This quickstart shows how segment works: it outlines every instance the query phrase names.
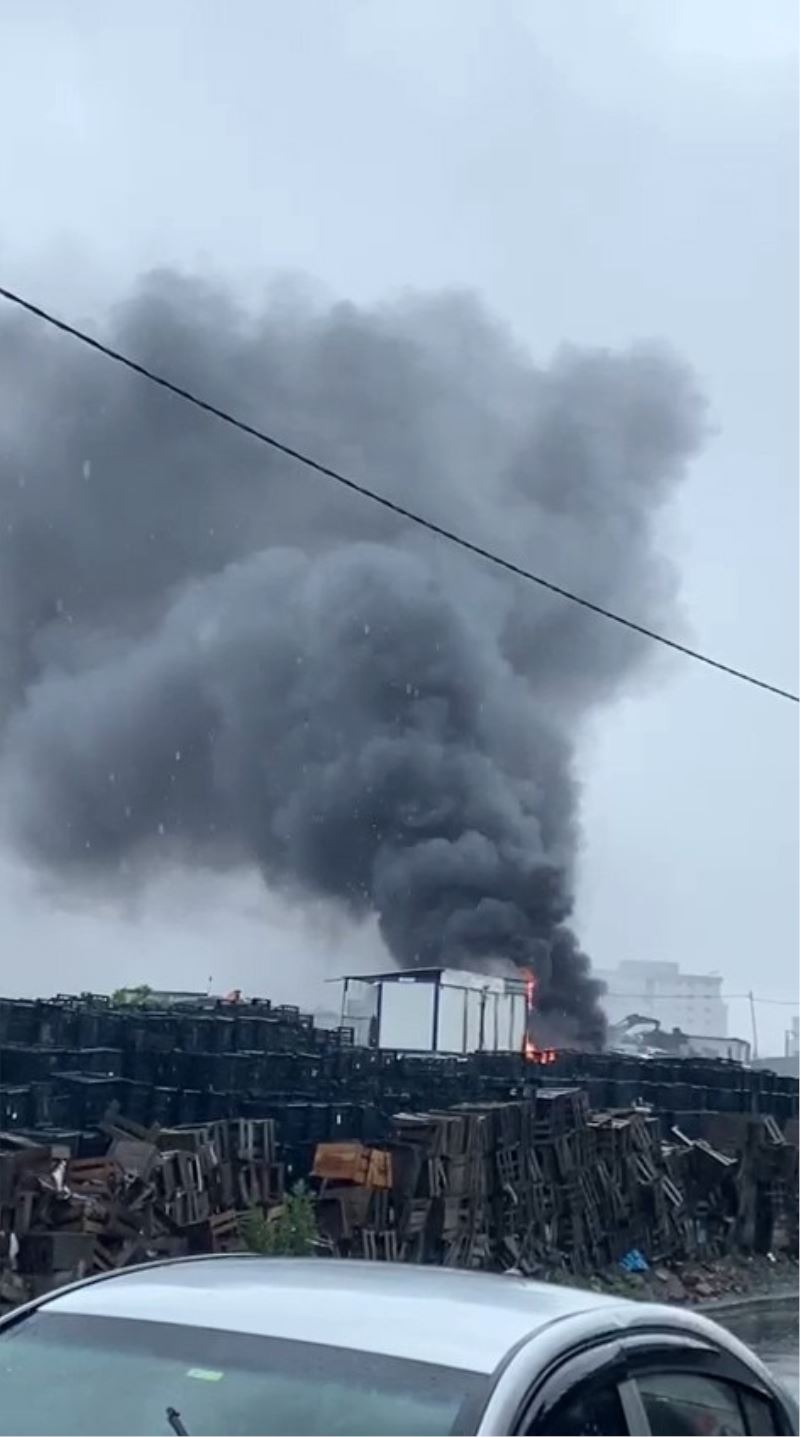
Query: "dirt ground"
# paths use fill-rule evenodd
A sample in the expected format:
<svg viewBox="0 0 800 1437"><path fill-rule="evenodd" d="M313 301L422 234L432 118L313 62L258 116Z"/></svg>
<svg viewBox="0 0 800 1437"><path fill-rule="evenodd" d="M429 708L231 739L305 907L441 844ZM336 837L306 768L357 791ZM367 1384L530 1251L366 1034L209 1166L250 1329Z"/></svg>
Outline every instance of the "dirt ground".
<svg viewBox="0 0 800 1437"><path fill-rule="evenodd" d="M654 1265L645 1272L628 1272L618 1267L573 1284L638 1300L674 1303L678 1305L705 1306L719 1301L758 1296L797 1294L800 1278L797 1259L783 1255L769 1256L746 1256L738 1255L704 1261L696 1260Z"/></svg>

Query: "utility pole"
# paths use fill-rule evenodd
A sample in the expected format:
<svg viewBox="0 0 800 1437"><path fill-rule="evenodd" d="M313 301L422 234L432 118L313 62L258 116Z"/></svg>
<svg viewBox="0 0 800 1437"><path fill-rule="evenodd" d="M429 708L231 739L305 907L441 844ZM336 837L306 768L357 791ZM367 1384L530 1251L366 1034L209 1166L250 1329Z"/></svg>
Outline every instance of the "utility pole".
<svg viewBox="0 0 800 1437"><path fill-rule="evenodd" d="M751 1018L752 1040L752 1058L758 1059L758 1041L755 1008L755 998L751 989L748 994Z"/></svg>

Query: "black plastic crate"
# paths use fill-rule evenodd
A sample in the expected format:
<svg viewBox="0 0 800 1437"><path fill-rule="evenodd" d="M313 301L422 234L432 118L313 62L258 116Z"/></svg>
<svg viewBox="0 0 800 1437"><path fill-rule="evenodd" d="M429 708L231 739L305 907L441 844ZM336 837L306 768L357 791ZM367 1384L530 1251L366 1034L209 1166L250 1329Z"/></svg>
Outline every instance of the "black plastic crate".
<svg viewBox="0 0 800 1437"><path fill-rule="evenodd" d="M262 1052L246 1052L238 1055L236 1059L242 1059L236 1077L236 1084L241 1090L251 1093L258 1093L267 1091L268 1085L268 1056Z"/></svg>
<svg viewBox="0 0 800 1437"><path fill-rule="evenodd" d="M30 1085L8 1085L2 1084L0 1088L0 1130L7 1129L27 1128L31 1125L33 1103Z"/></svg>
<svg viewBox="0 0 800 1437"><path fill-rule="evenodd" d="M60 1047L73 1047L79 1044L79 1009L72 1004L65 1004L57 1000L36 1003L37 1012L36 1016L35 1043Z"/></svg>
<svg viewBox="0 0 800 1437"><path fill-rule="evenodd" d="M184 1088L178 1090L176 1102L177 1114L176 1121L178 1125L183 1126L195 1124L201 1121L204 1110L203 1100L204 1096L202 1092L196 1090Z"/></svg>
<svg viewBox="0 0 800 1437"><path fill-rule="evenodd" d="M94 1253L95 1237L92 1233L76 1232L57 1232L37 1231L22 1234L19 1241L18 1266L20 1271L29 1274L50 1274L75 1270L80 1262L91 1263Z"/></svg>
<svg viewBox="0 0 800 1437"><path fill-rule="evenodd" d="M235 1022L234 1046L237 1051L261 1052L263 1044L263 1035L266 1023L265 1019L249 1012L243 1015L237 1015Z"/></svg>
<svg viewBox="0 0 800 1437"><path fill-rule="evenodd" d="M392 1129L391 1114L383 1111L376 1105L368 1104L353 1110L360 1113L360 1132L352 1134L366 1143L378 1143L386 1141L390 1138Z"/></svg>
<svg viewBox="0 0 800 1437"><path fill-rule="evenodd" d="M316 1102L308 1105L307 1134L308 1140L317 1143L331 1140L331 1114L329 1104Z"/></svg>
<svg viewBox="0 0 800 1437"><path fill-rule="evenodd" d="M399 1070L399 1059L396 1053L367 1048L346 1046L339 1049L337 1055L337 1072L342 1079L356 1082L377 1075L389 1074L396 1076Z"/></svg>
<svg viewBox="0 0 800 1437"><path fill-rule="evenodd" d="M235 1017L216 1013L213 1020L213 1026L211 1030L211 1046L213 1051L220 1054L232 1053L235 1049L236 1027Z"/></svg>
<svg viewBox="0 0 800 1437"><path fill-rule="evenodd" d="M134 1029L134 1046L143 1051L154 1053L168 1053L178 1046L183 1046L179 1019L173 1015L159 1012L139 1014Z"/></svg>
<svg viewBox="0 0 800 1437"><path fill-rule="evenodd" d="M11 1043L30 1045L36 1044L38 1033L38 1004L27 1000L0 999L0 1044Z"/></svg>
<svg viewBox="0 0 800 1437"><path fill-rule="evenodd" d="M185 1053L211 1053L215 1047L213 1030L215 1025L215 1020L213 1016L204 1013L180 1014L179 1025L179 1045Z"/></svg>
<svg viewBox="0 0 800 1437"><path fill-rule="evenodd" d="M171 1069L180 1065L184 1055L180 1053L161 1053L139 1047L123 1050L122 1067L122 1075L125 1079L138 1083L152 1084L161 1080L166 1065Z"/></svg>
<svg viewBox="0 0 800 1437"><path fill-rule="evenodd" d="M100 1158L105 1156L108 1150L109 1144L109 1137L99 1129L94 1127L86 1127L79 1134L75 1156L82 1158Z"/></svg>
<svg viewBox="0 0 800 1437"><path fill-rule="evenodd" d="M148 1124L151 1099L152 1084L128 1079L121 1079L116 1082L117 1097L122 1115L135 1122L144 1125Z"/></svg>
<svg viewBox="0 0 800 1437"><path fill-rule="evenodd" d="M207 1090L212 1084L213 1069L212 1065L215 1055L199 1052L175 1052L172 1057L170 1067L174 1074L176 1086L187 1087L197 1090Z"/></svg>
<svg viewBox="0 0 800 1437"><path fill-rule="evenodd" d="M237 1115L241 1101L236 1093L222 1092L211 1089L204 1096L206 1107L206 1114L203 1121L219 1121Z"/></svg>
<svg viewBox="0 0 800 1437"><path fill-rule="evenodd" d="M278 1052L285 1044L284 1027L273 1015L265 1018L261 1026L258 1042L260 1050L266 1053Z"/></svg>
<svg viewBox="0 0 800 1437"><path fill-rule="evenodd" d="M30 1121L36 1127L52 1126L54 1122L53 1084L46 1082L35 1082L30 1085Z"/></svg>
<svg viewBox="0 0 800 1437"><path fill-rule="evenodd" d="M775 1119L779 1125L786 1121L791 1115L791 1097L787 1094L776 1092L770 1099L768 1104L762 1104L761 1111L767 1113Z"/></svg>
<svg viewBox="0 0 800 1437"><path fill-rule="evenodd" d="M180 1094L177 1088L154 1086L151 1093L151 1099L149 1111L149 1122L162 1127L167 1127L181 1121L179 1100Z"/></svg>
<svg viewBox="0 0 800 1437"><path fill-rule="evenodd" d="M643 1081L638 1084L637 1095L638 1100L643 1104L649 1106L655 1106L657 1103L658 1084L647 1081ZM586 1089L589 1094L590 1107L595 1107L591 1097L591 1084L586 1084Z"/></svg>
<svg viewBox="0 0 800 1437"><path fill-rule="evenodd" d="M231 1076L230 1086L233 1091L244 1092L258 1090L264 1087L266 1076L266 1060L264 1054L243 1052L235 1052L230 1054Z"/></svg>
<svg viewBox="0 0 800 1437"><path fill-rule="evenodd" d="M0 1068L4 1082L12 1084L19 1083L24 1084L37 1081L46 1081L55 1070L62 1066L63 1056L66 1050L39 1046L5 1045L0 1053Z"/></svg>
<svg viewBox="0 0 800 1437"><path fill-rule="evenodd" d="M102 1121L110 1105L119 1099L119 1080L102 1076L71 1072L61 1072L53 1075L59 1090L70 1098L72 1120L76 1126L89 1127Z"/></svg>
<svg viewBox="0 0 800 1437"><path fill-rule="evenodd" d="M103 1028L103 1015L100 1009L84 1008L78 1012L76 1022L76 1036L77 1046L84 1048L94 1048L103 1046L102 1032Z"/></svg>
<svg viewBox="0 0 800 1437"><path fill-rule="evenodd" d="M232 1090L235 1084L235 1078L236 1068L233 1055L225 1052L214 1052L201 1055L203 1072L204 1076L200 1081L195 1081L193 1086L213 1088L219 1092L227 1092Z"/></svg>
<svg viewBox="0 0 800 1437"><path fill-rule="evenodd" d="M174 1087L191 1086L185 1079L184 1054L177 1049L167 1053L150 1054L152 1060L149 1070L149 1082L161 1086ZM148 1069L143 1066L141 1072L146 1075ZM146 1081L147 1077L143 1077L141 1081Z"/></svg>
<svg viewBox="0 0 800 1437"><path fill-rule="evenodd" d="M290 1024L299 1024L301 1015L299 1007L292 1005L283 1004L281 1005L275 1005L272 1010L275 1017L281 1021Z"/></svg>
<svg viewBox="0 0 800 1437"><path fill-rule="evenodd" d="M309 1129L309 1104L297 1102L289 1102L284 1104L277 1117L279 1140L291 1146L304 1143L310 1140Z"/></svg>
<svg viewBox="0 0 800 1437"><path fill-rule="evenodd" d="M285 1053L276 1052L268 1054L268 1061L265 1068L265 1074L268 1092L281 1092L290 1091L295 1087L296 1065L293 1055Z"/></svg>
<svg viewBox="0 0 800 1437"><path fill-rule="evenodd" d="M73 1156L77 1155L81 1135L80 1130L63 1125L50 1125L50 1126L30 1128L21 1131L21 1135L35 1143L47 1146L57 1146L66 1150L68 1154Z"/></svg>
<svg viewBox="0 0 800 1437"><path fill-rule="evenodd" d="M52 1084L48 1104L51 1117L50 1122L51 1126L59 1128L68 1128L72 1126L71 1116L72 1110L72 1102L69 1095L59 1090L58 1085Z"/></svg>
<svg viewBox="0 0 800 1437"><path fill-rule="evenodd" d="M105 1048L80 1048L64 1050L61 1065L62 1071L78 1072L83 1074L117 1078L122 1076L123 1055L121 1049Z"/></svg>
<svg viewBox="0 0 800 1437"><path fill-rule="evenodd" d="M362 1106L348 1101L331 1102L328 1106L328 1133L330 1141L360 1140L362 1136L364 1111Z"/></svg>
<svg viewBox="0 0 800 1437"><path fill-rule="evenodd" d="M245 1006L249 1012L262 1016L268 1016L271 1012L273 1007L272 1002L269 998L254 996L248 1000Z"/></svg>

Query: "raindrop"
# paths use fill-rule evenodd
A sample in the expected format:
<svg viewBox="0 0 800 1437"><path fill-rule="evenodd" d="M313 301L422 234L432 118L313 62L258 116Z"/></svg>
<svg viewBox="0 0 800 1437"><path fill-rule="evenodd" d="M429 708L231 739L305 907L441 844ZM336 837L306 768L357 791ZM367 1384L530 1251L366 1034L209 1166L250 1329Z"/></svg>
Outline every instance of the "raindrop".
<svg viewBox="0 0 800 1437"><path fill-rule="evenodd" d="M82 466L83 478L88 481L91 478L92 466L90 459L85 459Z"/></svg>
<svg viewBox="0 0 800 1437"><path fill-rule="evenodd" d="M176 762L181 762L181 752L178 748L175 752L174 758Z"/></svg>
<svg viewBox="0 0 800 1437"><path fill-rule="evenodd" d="M108 775L108 782L112 785L116 783L116 775L112 770Z"/></svg>
<svg viewBox="0 0 800 1437"><path fill-rule="evenodd" d="M370 625L366 622L363 627L363 631L365 635L369 635L370 631Z"/></svg>
<svg viewBox="0 0 800 1437"><path fill-rule="evenodd" d="M162 821L158 825L158 832L162 837L165 833L165 826Z"/></svg>

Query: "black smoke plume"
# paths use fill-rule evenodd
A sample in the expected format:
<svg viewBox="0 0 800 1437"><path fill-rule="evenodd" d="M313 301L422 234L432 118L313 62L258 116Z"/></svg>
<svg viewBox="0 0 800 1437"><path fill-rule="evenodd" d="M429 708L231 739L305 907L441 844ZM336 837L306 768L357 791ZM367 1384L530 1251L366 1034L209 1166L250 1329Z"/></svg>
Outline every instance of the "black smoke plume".
<svg viewBox="0 0 800 1437"><path fill-rule="evenodd" d="M388 947L399 963L479 966L503 958L537 972L539 1004L588 1042L601 1038L600 986L569 927L577 840L573 747L583 716L617 691L644 655L638 637L447 547L24 317L4 316L0 331L3 514L0 518L0 661L4 793L16 838L35 859L69 874L127 866L154 848L224 865L256 861L271 883L335 898L355 912L376 912ZM321 305L295 289L277 289L255 319L214 287L166 273L148 277L107 322L113 344L295 445L600 603L656 624L670 611L672 576L653 550L653 521L699 439L702 410L687 372L659 349L565 353L538 369L469 296L410 298L377 309Z"/></svg>

